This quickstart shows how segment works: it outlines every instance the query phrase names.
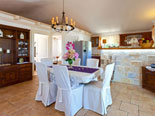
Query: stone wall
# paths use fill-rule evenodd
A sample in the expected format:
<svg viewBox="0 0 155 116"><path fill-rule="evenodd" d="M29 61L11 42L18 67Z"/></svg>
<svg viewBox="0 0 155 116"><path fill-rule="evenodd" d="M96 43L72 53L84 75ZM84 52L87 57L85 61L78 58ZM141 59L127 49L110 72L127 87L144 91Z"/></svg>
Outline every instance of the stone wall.
<svg viewBox="0 0 155 116"><path fill-rule="evenodd" d="M126 83L138 85L141 85L142 77L142 66L151 65L149 64L155 63L155 50L148 49L140 50L127 50L123 49L125 50L102 50L101 53L101 60L102 58L101 66L104 67L105 67L108 62L111 62L107 60L109 59L113 59L111 60L116 63L114 74L113 81L121 82Z"/></svg>

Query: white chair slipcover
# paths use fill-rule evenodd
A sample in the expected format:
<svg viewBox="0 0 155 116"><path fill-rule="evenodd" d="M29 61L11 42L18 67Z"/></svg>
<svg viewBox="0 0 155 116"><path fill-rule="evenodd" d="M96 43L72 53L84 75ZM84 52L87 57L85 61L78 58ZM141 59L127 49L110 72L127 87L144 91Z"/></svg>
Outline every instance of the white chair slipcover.
<svg viewBox="0 0 155 116"><path fill-rule="evenodd" d="M99 65L99 59L88 58L87 61L87 65L88 67L92 67L97 68Z"/></svg>
<svg viewBox="0 0 155 116"><path fill-rule="evenodd" d="M88 109L98 113L102 115L107 114L107 112L106 108L110 105L112 104L112 100L110 88L110 84L111 78L113 74L114 66L115 64L114 63L112 64L107 65L105 72L105 78L103 82L102 81L94 82L91 83L85 86L84 87L84 109Z"/></svg>
<svg viewBox="0 0 155 116"><path fill-rule="evenodd" d="M73 65L80 66L81 60L79 57L78 59L76 59L73 63Z"/></svg>
<svg viewBox="0 0 155 116"><path fill-rule="evenodd" d="M44 64L37 62L36 63L36 67L37 73L39 80L39 86L36 96L35 100L38 101L42 101L42 102L45 106L49 106L51 104L56 101L57 89L57 87L55 83L54 82L50 82L48 78L47 66Z"/></svg>
<svg viewBox="0 0 155 116"><path fill-rule="evenodd" d="M52 66L53 64L53 59L51 58L42 58L41 61L41 63L45 64L47 66Z"/></svg>
<svg viewBox="0 0 155 116"><path fill-rule="evenodd" d="M53 66L53 70L55 77L58 88L57 96L56 100L55 109L57 109L57 110L65 112L65 116L73 116L82 108L83 98L82 100L83 96L83 85L81 85L75 88L72 88L70 82L68 70L66 66L60 66L57 65Z"/></svg>

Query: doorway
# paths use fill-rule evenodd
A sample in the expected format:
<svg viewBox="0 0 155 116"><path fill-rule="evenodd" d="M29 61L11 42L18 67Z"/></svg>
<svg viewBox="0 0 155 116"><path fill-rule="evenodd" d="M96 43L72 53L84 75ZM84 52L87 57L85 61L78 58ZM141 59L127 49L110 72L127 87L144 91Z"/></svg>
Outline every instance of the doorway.
<svg viewBox="0 0 155 116"><path fill-rule="evenodd" d="M34 61L37 62L41 62L39 61L43 58L48 58L48 35L38 34L34 34Z"/></svg>
<svg viewBox="0 0 155 116"><path fill-rule="evenodd" d="M52 39L52 55L54 60L56 60L56 58L57 58L61 59L62 55L62 36L60 35L56 35L58 36L53 36Z"/></svg>

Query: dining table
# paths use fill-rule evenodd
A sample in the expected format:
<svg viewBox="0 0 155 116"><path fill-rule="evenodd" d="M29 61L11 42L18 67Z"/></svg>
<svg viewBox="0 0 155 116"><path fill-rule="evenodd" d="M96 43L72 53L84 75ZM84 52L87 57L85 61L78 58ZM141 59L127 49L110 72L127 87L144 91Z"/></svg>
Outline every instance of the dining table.
<svg viewBox="0 0 155 116"><path fill-rule="evenodd" d="M74 65L70 67L69 65L62 65L65 66L68 68L69 75L71 82L72 85L76 85L89 83L89 82L93 81L97 81L98 77L102 75L103 73L103 68L99 67L93 68L95 67L82 66L78 66ZM49 66L48 68L49 76L51 81L55 81L55 77L53 73L53 66Z"/></svg>

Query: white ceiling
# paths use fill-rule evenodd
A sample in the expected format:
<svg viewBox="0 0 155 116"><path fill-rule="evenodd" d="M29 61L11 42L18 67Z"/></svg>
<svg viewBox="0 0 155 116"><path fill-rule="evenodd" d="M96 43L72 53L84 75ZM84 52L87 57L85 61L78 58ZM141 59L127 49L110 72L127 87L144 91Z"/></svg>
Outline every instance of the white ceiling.
<svg viewBox="0 0 155 116"><path fill-rule="evenodd" d="M67 16L72 18L75 19L77 27L81 29L83 29L94 34L105 33L120 33L129 32L140 31L151 30L152 26L152 22L155 18L155 0L65 0L65 11ZM62 0L0 0L0 10L6 11L12 13L19 15L39 21L50 24L50 21L53 16L57 16L61 17L62 7Z"/></svg>

